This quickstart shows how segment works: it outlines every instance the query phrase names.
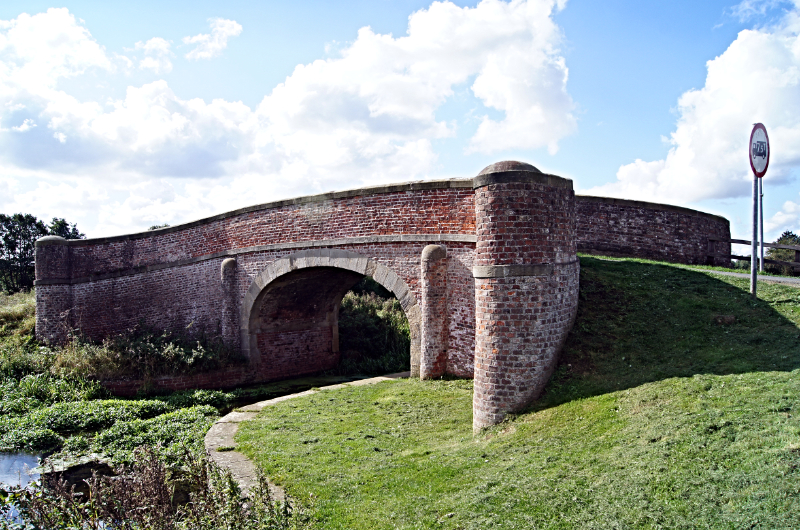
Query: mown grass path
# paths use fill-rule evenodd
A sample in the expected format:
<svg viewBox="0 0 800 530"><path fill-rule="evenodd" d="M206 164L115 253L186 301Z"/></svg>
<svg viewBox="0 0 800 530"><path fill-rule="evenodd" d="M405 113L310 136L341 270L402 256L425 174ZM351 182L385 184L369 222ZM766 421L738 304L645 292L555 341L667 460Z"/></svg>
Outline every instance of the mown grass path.
<svg viewBox="0 0 800 530"><path fill-rule="evenodd" d="M307 508L320 528L800 528L800 289L779 285L760 286L760 301L750 301L745 279L712 276L667 265L583 257L579 315L556 372L543 397L532 408L474 439L471 432L472 381L400 381L320 393L272 407L239 429L238 447Z"/></svg>

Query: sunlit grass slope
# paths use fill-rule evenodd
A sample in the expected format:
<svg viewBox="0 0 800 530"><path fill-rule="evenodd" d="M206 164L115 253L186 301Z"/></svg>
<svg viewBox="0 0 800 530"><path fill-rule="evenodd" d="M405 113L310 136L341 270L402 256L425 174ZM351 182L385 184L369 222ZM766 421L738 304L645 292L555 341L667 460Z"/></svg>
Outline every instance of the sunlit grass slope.
<svg viewBox="0 0 800 530"><path fill-rule="evenodd" d="M238 440L241 448L303 504L321 528L800 528L800 364L800 289L761 285L762 300L751 302L744 281L716 277L671 266L583 257L580 313L557 371L541 400L530 410L474 438L471 431L471 381L400 381L322 393L267 408L257 420L242 425Z"/></svg>

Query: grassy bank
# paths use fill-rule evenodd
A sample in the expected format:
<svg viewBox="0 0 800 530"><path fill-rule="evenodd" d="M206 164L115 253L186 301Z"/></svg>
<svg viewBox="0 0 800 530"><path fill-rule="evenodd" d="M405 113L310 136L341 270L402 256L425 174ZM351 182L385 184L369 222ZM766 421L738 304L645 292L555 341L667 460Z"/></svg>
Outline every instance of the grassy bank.
<svg viewBox="0 0 800 530"><path fill-rule="evenodd" d="M76 339L61 347L47 347L35 341L35 297L31 292L12 295L0 294L0 451L23 451L49 454L68 461L87 454L98 454L114 463L132 463L134 449L140 445L160 445L159 454L174 463L185 449L201 451L204 434L216 418L238 404L254 402L337 381L310 378L268 384L225 392L196 390L132 400L112 399L98 380L122 377L145 378L160 375L207 370L232 361L230 353L212 341L191 341L166 334L138 330L94 344ZM336 375L382 373L407 369L409 360L408 324L397 301L373 282L364 280L356 293L348 293L342 305L341 316L342 343L345 355Z"/></svg>
<svg viewBox="0 0 800 530"><path fill-rule="evenodd" d="M790 528L800 527L800 421L800 289L778 285L760 285L760 301L750 301L745 280L715 277L669 265L583 257L579 314L556 373L541 400L530 410L473 439L471 431L471 381L400 381L323 393L277 405L241 427L238 440L241 449L306 505L319 528Z"/></svg>

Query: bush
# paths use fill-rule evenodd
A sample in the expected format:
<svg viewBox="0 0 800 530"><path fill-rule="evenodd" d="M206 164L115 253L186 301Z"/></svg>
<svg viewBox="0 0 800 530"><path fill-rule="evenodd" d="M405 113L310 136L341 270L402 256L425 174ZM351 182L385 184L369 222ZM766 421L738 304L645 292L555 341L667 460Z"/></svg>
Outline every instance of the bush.
<svg viewBox="0 0 800 530"><path fill-rule="evenodd" d="M765 258L789 262L795 262L795 251L788 249L781 249L769 248L766 252ZM790 231L786 231L777 239L776 243L786 245L793 245L800 246L800 236L797 235ZM796 271L793 267L785 265L773 264L765 264L765 269L771 272L787 275L795 275Z"/></svg>
<svg viewBox="0 0 800 530"><path fill-rule="evenodd" d="M0 383L0 392L2 392L2 401L0 401L0 413L4 416L25 414L33 410L61 402L72 402L96 399L105 397L109 394L99 383L75 377L59 378L47 373L25 375L21 379L8 378Z"/></svg>
<svg viewBox="0 0 800 530"><path fill-rule="evenodd" d="M159 376L193 373L215 370L231 364L244 362L244 358L225 346L221 339L203 335L196 337L164 331L159 332L140 325L126 333L111 337L99 344L74 336L71 341L58 350L52 369L59 374L74 374L93 379L106 380L128 378L147 380Z"/></svg>
<svg viewBox="0 0 800 530"><path fill-rule="evenodd" d="M10 295L0 292L0 337L5 337L13 335L17 335L28 336L32 335L35 325L35 296L33 291L27 291Z"/></svg>
<svg viewBox="0 0 800 530"><path fill-rule="evenodd" d="M182 454L188 449L195 452L202 451L204 444L204 436L218 416L215 408L205 405L178 410L150 419L118 422L95 437L92 443L93 452L104 454L117 463L130 464L135 463L135 449L142 445L153 446L163 460L171 464L179 462Z"/></svg>
<svg viewBox="0 0 800 530"><path fill-rule="evenodd" d="M200 405L209 405L221 412L231 409L237 400L236 392L227 392L216 390L204 390L188 390L175 392L162 396L156 396L149 398L165 402L174 409L187 408Z"/></svg>
<svg viewBox="0 0 800 530"><path fill-rule="evenodd" d="M340 306L339 323L340 350L342 354L342 360L335 373L342 375L359 374L370 375L408 370L410 366L410 332L408 322L398 300L394 298L386 299L378 296L373 292L363 292L359 294L351 291L345 295Z"/></svg>

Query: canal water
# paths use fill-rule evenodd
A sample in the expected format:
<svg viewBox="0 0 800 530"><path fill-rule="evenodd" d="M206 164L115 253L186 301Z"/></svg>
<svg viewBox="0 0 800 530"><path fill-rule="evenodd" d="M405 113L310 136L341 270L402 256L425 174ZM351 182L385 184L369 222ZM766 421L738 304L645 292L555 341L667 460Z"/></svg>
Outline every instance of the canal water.
<svg viewBox="0 0 800 530"><path fill-rule="evenodd" d="M39 478L39 474L31 471L39 465L41 456L37 455L24 453L0 453L0 488L5 487L26 486L31 482ZM4 508L0 505L0 523L4 521L12 523L22 523L16 508L14 505L9 505Z"/></svg>
<svg viewBox="0 0 800 530"><path fill-rule="evenodd" d="M31 471L39 465L40 458L39 455L20 453L0 453L0 484L8 486L24 486L39 478L39 473L31 473Z"/></svg>

